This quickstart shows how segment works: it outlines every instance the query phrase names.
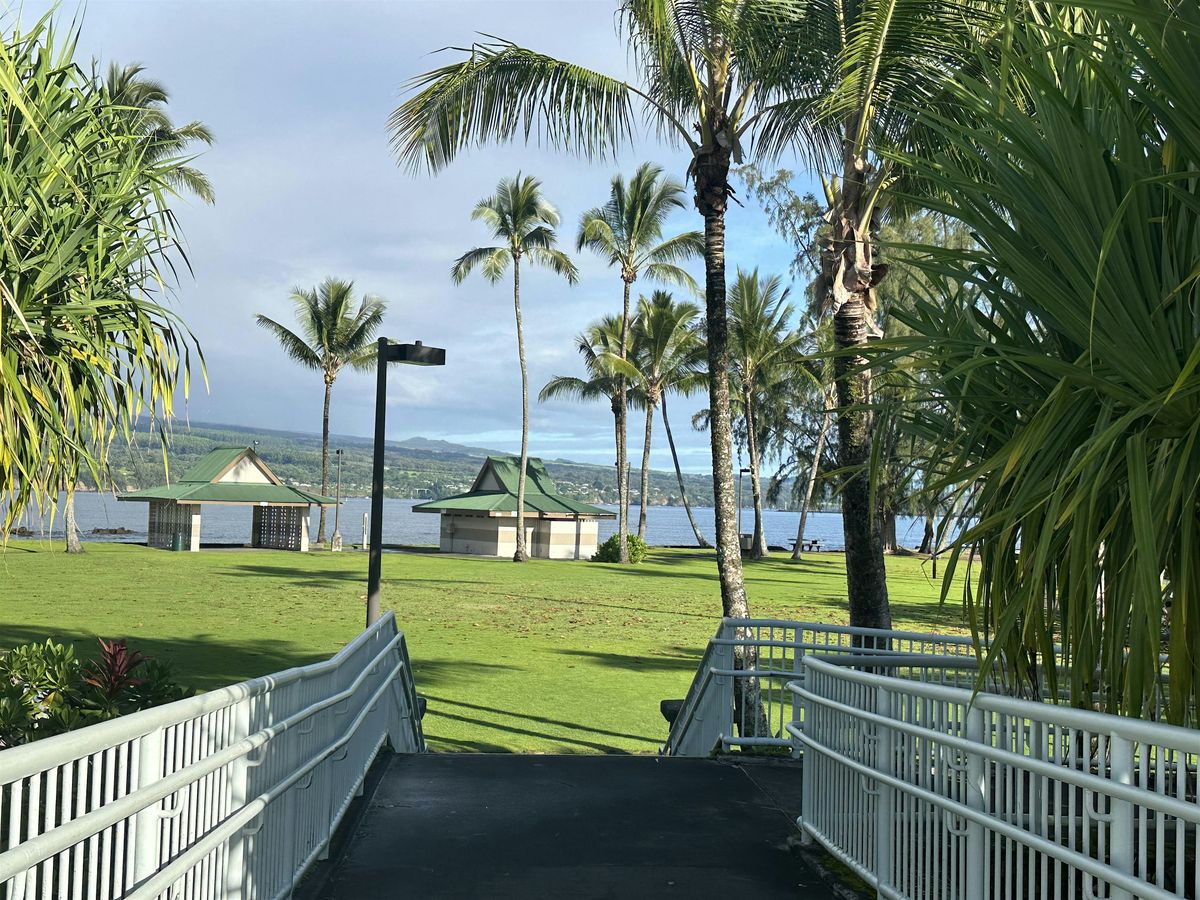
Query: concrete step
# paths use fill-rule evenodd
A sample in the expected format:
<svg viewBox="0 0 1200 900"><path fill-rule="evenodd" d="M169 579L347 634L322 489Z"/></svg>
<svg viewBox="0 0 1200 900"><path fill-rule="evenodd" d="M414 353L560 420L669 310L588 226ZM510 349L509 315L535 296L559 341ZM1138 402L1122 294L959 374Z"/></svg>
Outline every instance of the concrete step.
<svg viewBox="0 0 1200 900"><path fill-rule="evenodd" d="M792 765L630 756L520 756L469 754L427 754L391 757L342 853L310 896L334 900L407 897L434 898L629 898L830 897L819 873L789 850L788 843L796 834L792 811L799 809L800 770Z"/></svg>

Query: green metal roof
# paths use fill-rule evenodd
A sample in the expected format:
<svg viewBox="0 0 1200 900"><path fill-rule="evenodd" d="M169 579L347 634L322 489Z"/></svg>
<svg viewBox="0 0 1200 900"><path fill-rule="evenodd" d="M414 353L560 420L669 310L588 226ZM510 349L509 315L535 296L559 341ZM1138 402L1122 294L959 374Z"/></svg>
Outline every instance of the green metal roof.
<svg viewBox="0 0 1200 900"><path fill-rule="evenodd" d="M124 501L172 500L181 503L195 504L208 503L226 503L252 505L318 504L323 505L335 504L336 500L281 483L250 447L222 447L211 451L183 474L177 483L120 494L118 499ZM219 482L214 481L235 465L243 456L251 458L274 483Z"/></svg>
<svg viewBox="0 0 1200 900"><path fill-rule="evenodd" d="M470 492L416 505L412 509L417 512L446 512L461 511L515 513L517 509L517 484L520 467L519 457L493 456L487 458ZM526 473L525 512L536 514L584 516L599 518L615 518L615 513L562 495L539 459L529 458ZM480 485L489 471L495 475L502 489L481 489Z"/></svg>

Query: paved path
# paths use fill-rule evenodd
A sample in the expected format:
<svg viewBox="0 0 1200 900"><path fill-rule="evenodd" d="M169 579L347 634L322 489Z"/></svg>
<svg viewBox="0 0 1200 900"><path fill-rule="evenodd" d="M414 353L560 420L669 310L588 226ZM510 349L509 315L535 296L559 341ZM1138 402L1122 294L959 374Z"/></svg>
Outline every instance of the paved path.
<svg viewBox="0 0 1200 900"><path fill-rule="evenodd" d="M795 833L792 810L798 809L800 769L785 765L648 757L427 754L392 757L342 854L308 893L323 900L370 900L374 898L572 898L578 900L609 898L826 898L832 895L815 871L789 851L786 841Z"/></svg>

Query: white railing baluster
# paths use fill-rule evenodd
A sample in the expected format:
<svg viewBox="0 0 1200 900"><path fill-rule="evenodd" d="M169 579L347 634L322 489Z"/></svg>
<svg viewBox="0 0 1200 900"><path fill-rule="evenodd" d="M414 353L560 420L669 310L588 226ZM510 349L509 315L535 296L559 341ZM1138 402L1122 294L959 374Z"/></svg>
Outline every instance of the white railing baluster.
<svg viewBox="0 0 1200 900"><path fill-rule="evenodd" d="M880 780L876 786L877 793L876 802L874 861L877 889L881 897L887 896L893 882L893 861L892 857L895 797L894 788ZM880 773L889 777L894 776L895 754L893 746L893 732L890 725L890 721L881 721L874 725L874 768ZM875 692L874 710L878 716L886 720L890 720L893 715L891 693L885 685L877 685Z"/></svg>

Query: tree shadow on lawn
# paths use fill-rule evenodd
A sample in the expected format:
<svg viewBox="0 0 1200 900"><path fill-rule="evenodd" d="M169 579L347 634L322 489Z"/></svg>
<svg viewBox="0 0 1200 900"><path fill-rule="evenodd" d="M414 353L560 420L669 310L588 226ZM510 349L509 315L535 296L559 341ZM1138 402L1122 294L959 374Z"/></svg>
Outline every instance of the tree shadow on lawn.
<svg viewBox="0 0 1200 900"><path fill-rule="evenodd" d="M604 743L599 740L590 740L590 736L623 738L655 745L662 743L663 737L654 737L594 727L580 723L526 713L514 712L421 692L429 701L429 708L426 715L448 719L486 729L545 740L601 752L624 753L631 752L626 748ZM503 717L513 719L520 723L531 723L561 728L573 733L579 732L586 736L568 737L518 724L499 723L489 717ZM452 707L462 712L448 712L445 707ZM471 713L484 713L490 718L482 718ZM430 740L455 740L438 738L430 734Z"/></svg>
<svg viewBox="0 0 1200 900"><path fill-rule="evenodd" d="M649 671L664 672L695 672L700 663L703 653L693 648L675 646L666 649L677 655L663 656L650 654L642 655L631 655L608 652L570 649L559 649L554 652L564 655L582 658L606 667L630 671L645 672Z"/></svg>
<svg viewBox="0 0 1200 900"><path fill-rule="evenodd" d="M196 634L172 638L145 636L134 631L127 633L97 633L88 630L6 625L1 628L0 648L6 649L13 646L50 639L75 645L77 656L93 659L98 653L97 639L125 638L131 647L153 658L170 664L180 682L198 690L211 690L241 681L326 659L340 648L340 644L326 653L302 649L287 641L273 638L231 640L226 636L217 634Z"/></svg>
<svg viewBox="0 0 1200 900"><path fill-rule="evenodd" d="M365 595L367 576L366 570L311 569L299 566L256 564L241 564L225 570L222 575L237 577L244 575L291 579L291 585L305 587L338 587L346 584L360 583ZM398 577L384 576L382 586L401 586L407 584L461 584L488 585L492 582L460 579L417 578L403 576Z"/></svg>
<svg viewBox="0 0 1200 900"><path fill-rule="evenodd" d="M659 615L671 617L681 617L712 621L716 620L714 613L699 613L676 609L666 608L654 609L629 605L576 598L568 598L544 596L537 598L544 602L588 608L596 607L598 608L615 609L652 615Z"/></svg>

